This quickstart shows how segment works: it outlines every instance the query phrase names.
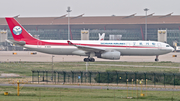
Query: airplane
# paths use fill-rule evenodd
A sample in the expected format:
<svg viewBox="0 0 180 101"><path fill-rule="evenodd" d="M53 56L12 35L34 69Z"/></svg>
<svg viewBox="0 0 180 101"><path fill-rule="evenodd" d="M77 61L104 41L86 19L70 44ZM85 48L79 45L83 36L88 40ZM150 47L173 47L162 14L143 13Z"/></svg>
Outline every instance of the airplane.
<svg viewBox="0 0 180 101"><path fill-rule="evenodd" d="M27 32L27 30L15 19L7 16L6 20L8 24L9 28L14 39L15 40L6 40L10 43L16 44L33 51L36 51L49 54L62 55L71 55L88 56L88 58L84 58L84 62L94 62L95 60L93 57L112 60L119 60L121 55L122 56L127 56L125 55L132 56L156 56L155 61L159 61L158 56L164 54L174 51L174 47L173 49L169 44L161 42L153 41L111 41L103 40L105 41L91 40L42 40L34 38L31 34Z"/></svg>
<svg viewBox="0 0 180 101"><path fill-rule="evenodd" d="M99 32L99 41L103 41L105 36L105 33L102 34L102 36Z"/></svg>

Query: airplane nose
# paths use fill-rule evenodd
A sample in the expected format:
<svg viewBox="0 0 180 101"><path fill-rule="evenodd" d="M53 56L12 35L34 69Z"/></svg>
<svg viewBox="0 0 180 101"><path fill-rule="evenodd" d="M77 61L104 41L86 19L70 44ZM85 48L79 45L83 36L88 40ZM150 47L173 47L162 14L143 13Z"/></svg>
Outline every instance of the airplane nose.
<svg viewBox="0 0 180 101"><path fill-rule="evenodd" d="M172 51L174 51L175 50L172 46Z"/></svg>

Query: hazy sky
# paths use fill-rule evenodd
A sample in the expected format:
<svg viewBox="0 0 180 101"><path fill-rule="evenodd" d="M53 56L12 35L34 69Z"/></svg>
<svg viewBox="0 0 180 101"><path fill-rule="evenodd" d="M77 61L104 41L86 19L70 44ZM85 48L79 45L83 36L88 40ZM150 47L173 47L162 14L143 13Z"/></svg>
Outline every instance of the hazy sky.
<svg viewBox="0 0 180 101"><path fill-rule="evenodd" d="M0 12L0 17L13 16L20 14L20 17L54 17L61 16L68 13L66 11L68 6L70 6L72 10L73 11L69 14L72 16L77 16L82 14L86 14L83 16L109 16L113 15L120 16L125 16L137 13L136 15L139 16L145 15L145 13L143 9L146 8L150 9L148 12L148 14L152 13L156 13L153 15L165 15L170 13L173 12L173 15L180 15L180 0L0 0L1 5L0 6L1 14Z"/></svg>

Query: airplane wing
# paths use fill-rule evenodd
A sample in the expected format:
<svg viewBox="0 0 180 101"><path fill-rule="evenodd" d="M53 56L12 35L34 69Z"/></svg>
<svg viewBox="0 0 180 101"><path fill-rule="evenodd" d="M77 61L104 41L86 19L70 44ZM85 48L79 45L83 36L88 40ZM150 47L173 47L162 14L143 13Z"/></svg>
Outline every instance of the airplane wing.
<svg viewBox="0 0 180 101"><path fill-rule="evenodd" d="M89 52L99 52L101 53L107 50L104 49L102 48L93 47L80 45L76 45L71 42L72 41L67 41L69 45L72 45L76 47L81 50L83 50Z"/></svg>
<svg viewBox="0 0 180 101"><path fill-rule="evenodd" d="M25 41L21 41L9 40L6 39L7 42L13 44L17 44L18 45L23 46L27 43Z"/></svg>

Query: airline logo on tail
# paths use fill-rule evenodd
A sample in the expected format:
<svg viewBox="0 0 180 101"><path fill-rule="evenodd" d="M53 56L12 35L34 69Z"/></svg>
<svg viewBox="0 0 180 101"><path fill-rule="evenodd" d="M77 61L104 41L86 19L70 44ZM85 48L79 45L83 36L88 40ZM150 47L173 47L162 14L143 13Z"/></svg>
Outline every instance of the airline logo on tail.
<svg viewBox="0 0 180 101"><path fill-rule="evenodd" d="M25 41L26 43L30 42L35 41L36 44L37 42L36 43L37 39L36 39L26 31L27 30L23 28L16 20L17 19L12 18L8 18L7 16L6 20L10 30L15 41Z"/></svg>
<svg viewBox="0 0 180 101"><path fill-rule="evenodd" d="M15 26L13 29L13 33L16 35L20 35L22 32L22 28L19 26Z"/></svg>

